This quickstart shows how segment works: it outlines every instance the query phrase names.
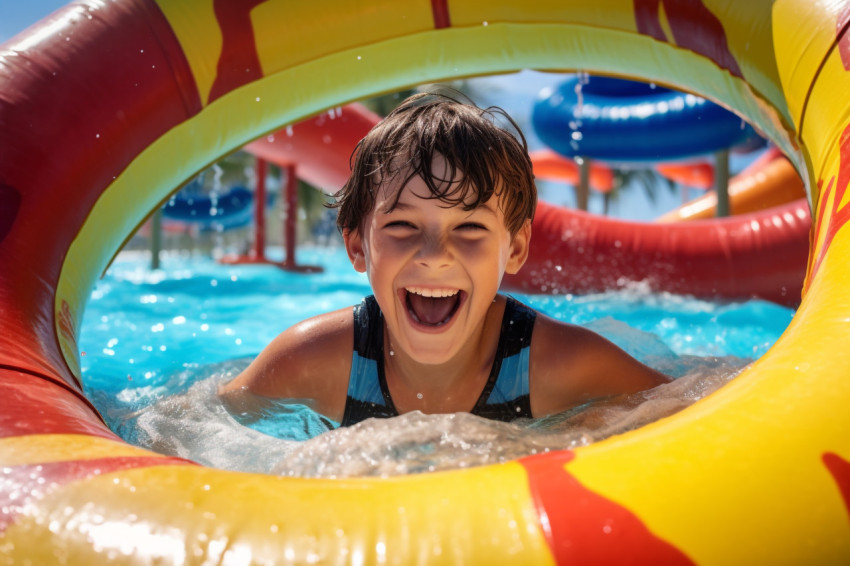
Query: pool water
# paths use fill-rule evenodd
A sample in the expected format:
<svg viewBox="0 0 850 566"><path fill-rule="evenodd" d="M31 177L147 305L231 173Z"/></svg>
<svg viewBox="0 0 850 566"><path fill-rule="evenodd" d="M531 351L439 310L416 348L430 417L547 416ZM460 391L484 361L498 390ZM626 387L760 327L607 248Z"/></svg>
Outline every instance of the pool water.
<svg viewBox="0 0 850 566"><path fill-rule="evenodd" d="M585 296L514 295L519 299L555 318L588 327L612 340L638 359L678 379L655 390L596 404L553 417L521 423L495 423L468 414L442 415L407 414L390 421L368 421L343 430L303 405L271 404L264 418L247 428L224 408L215 394L218 385L234 377L283 329L312 315L357 304L370 290L366 277L352 269L341 246L300 248L297 260L326 267L320 274L294 274L270 266L222 265L203 255L165 254L161 269L150 271L147 253L121 253L93 291L83 319L80 341L84 388L112 428L130 442L220 468L304 476L393 475L493 463L537 452L586 444L674 413L717 389L769 349L790 322L794 311L768 302L717 303L679 296L651 293L639 282L618 291Z"/></svg>

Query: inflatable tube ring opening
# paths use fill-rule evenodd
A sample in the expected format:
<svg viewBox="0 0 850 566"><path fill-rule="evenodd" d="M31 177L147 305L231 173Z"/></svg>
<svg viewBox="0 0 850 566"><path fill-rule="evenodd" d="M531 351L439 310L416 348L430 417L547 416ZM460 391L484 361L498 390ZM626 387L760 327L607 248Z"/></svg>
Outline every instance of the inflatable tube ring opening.
<svg viewBox="0 0 850 566"><path fill-rule="evenodd" d="M845 414L850 397L845 344L850 301L842 288L850 270L847 182L850 163L850 119L847 9L838 4L787 0L746 2L613 0L594 7L533 2L330 3L122 0L108 3L79 0L3 46L0 55L0 282L0 462L0 546L7 561L91 563L217 562L496 563L564 564L578 562L727 563L730 557L752 563L845 563L850 557L850 424ZM807 182L814 221L803 301L789 328L773 348L730 385L673 417L594 445L482 468L385 480L311 480L222 472L128 446L106 428L80 390L77 338L84 305L92 286L128 234L175 189L215 159L296 120L353 100L422 83L524 68L585 71L655 82L706 97L743 116L785 153Z"/></svg>

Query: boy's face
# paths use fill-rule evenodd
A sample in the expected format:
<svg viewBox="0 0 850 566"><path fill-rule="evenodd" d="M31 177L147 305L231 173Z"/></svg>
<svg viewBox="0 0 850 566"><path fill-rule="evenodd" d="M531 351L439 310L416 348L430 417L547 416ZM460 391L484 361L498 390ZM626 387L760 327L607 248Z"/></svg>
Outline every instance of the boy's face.
<svg viewBox="0 0 850 566"><path fill-rule="evenodd" d="M472 211L465 211L459 206L450 207L438 199L428 198L431 194L421 177L414 177L402 191L397 206L390 211L398 185L384 186L377 196L374 208L364 219L361 230L344 232L345 245L355 269L367 273L374 293L383 313L393 350L402 350L419 363L438 364L450 361L464 346L481 337L485 317L499 288L504 273L517 273L527 257L530 228L530 221L513 237L505 226L504 215L495 197ZM446 170L445 161L438 157L431 166L438 177Z"/></svg>

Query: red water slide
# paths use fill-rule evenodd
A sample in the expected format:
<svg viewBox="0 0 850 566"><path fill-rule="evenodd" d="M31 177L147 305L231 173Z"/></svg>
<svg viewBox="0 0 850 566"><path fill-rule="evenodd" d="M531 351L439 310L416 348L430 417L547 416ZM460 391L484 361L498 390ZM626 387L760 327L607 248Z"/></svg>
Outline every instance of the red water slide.
<svg viewBox="0 0 850 566"><path fill-rule="evenodd" d="M252 154L284 168L293 165L299 178L329 194L333 194L341 188L349 176L349 158L356 145L381 118L360 104L350 104L323 113L255 141L244 148Z"/></svg>
<svg viewBox="0 0 850 566"><path fill-rule="evenodd" d="M588 293L618 288L635 281L646 282L652 290L728 299L745 299L756 297L794 306L799 302L808 254L809 211L805 205L798 202L762 211L727 218L668 224L627 222L540 203L536 214L529 259L519 275L505 277L505 289L534 293ZM380 118L360 105L353 104L334 109L254 142L245 148L250 152L282 167L294 164L299 177L329 194L338 190L349 176L349 158L356 144Z"/></svg>

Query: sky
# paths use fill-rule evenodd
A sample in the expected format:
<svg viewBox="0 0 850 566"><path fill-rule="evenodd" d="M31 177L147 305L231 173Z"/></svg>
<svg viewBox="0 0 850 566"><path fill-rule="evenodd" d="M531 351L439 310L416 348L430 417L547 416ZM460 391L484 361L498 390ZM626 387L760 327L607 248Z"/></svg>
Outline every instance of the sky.
<svg viewBox="0 0 850 566"><path fill-rule="evenodd" d="M4 42L64 5L68 4L71 0L0 0L0 42Z"/></svg>

